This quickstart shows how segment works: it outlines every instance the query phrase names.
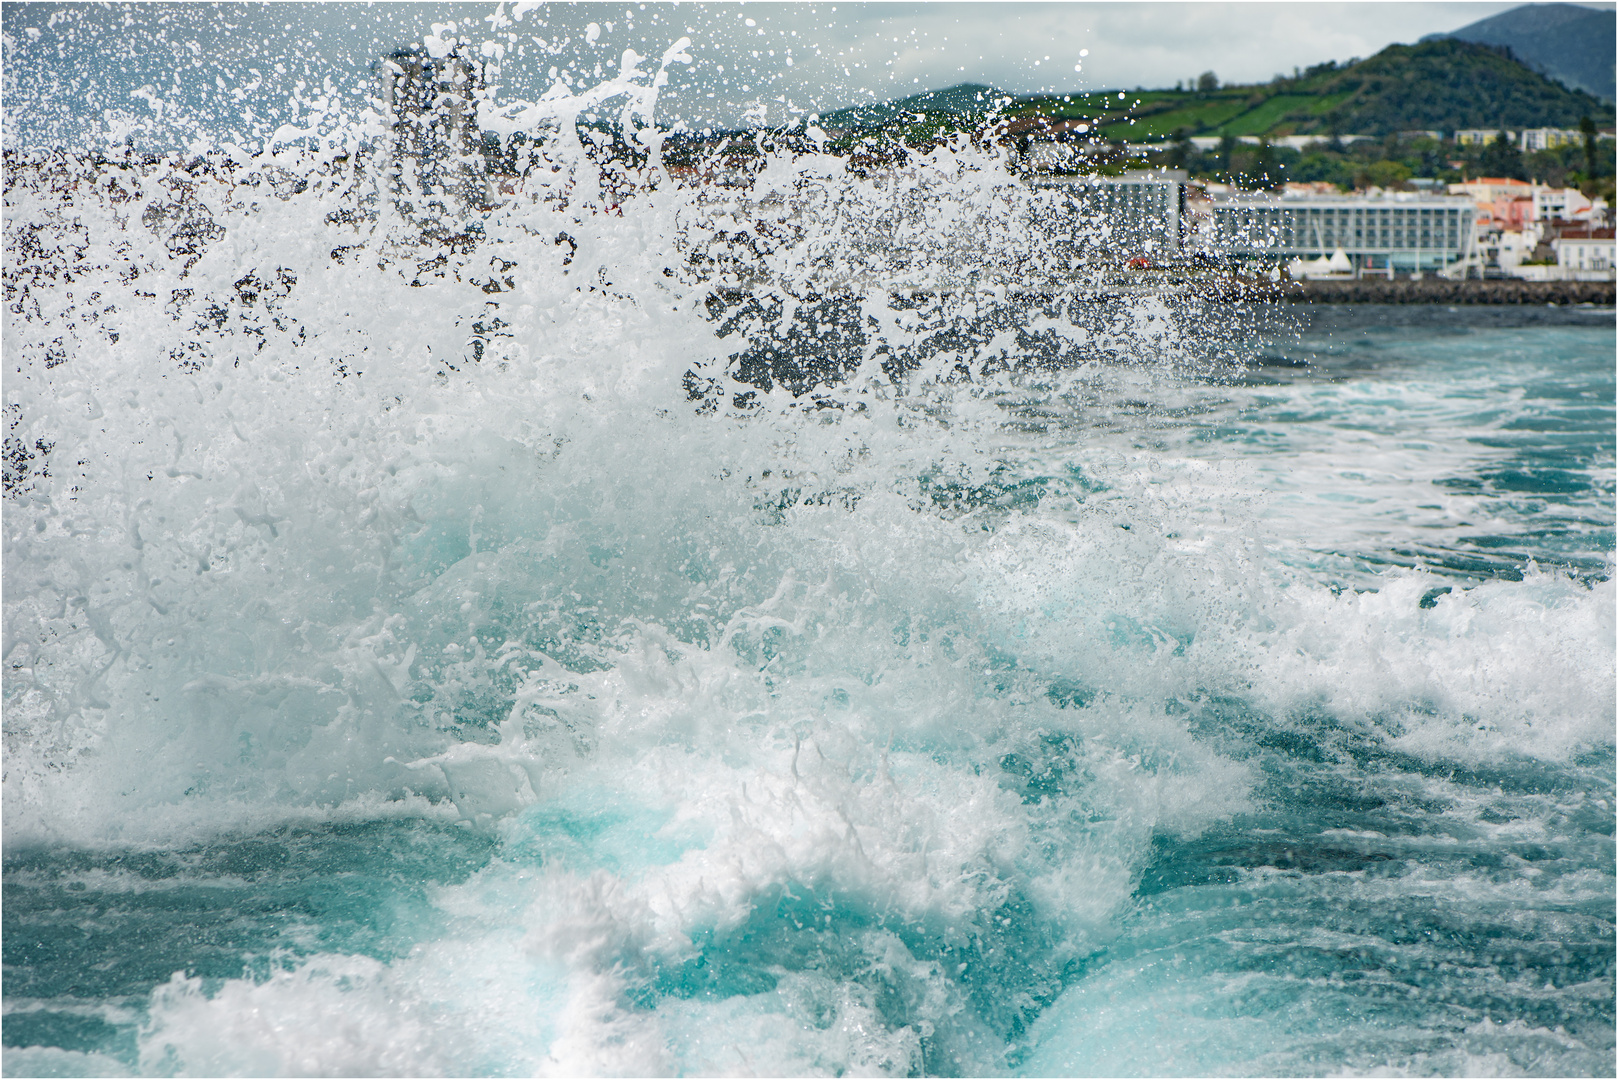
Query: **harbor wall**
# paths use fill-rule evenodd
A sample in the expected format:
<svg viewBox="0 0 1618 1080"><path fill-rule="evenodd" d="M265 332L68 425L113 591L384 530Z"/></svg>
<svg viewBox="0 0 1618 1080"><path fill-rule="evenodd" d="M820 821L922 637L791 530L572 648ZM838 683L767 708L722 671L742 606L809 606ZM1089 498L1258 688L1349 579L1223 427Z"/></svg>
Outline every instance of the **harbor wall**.
<svg viewBox="0 0 1618 1080"><path fill-rule="evenodd" d="M1283 296L1291 302L1357 304L1537 305L1551 304L1613 306L1615 302L1615 284L1610 281L1561 281L1533 282L1517 280L1476 280L1454 281L1439 279L1405 280L1362 279L1350 281L1308 281L1289 283L1282 288Z"/></svg>

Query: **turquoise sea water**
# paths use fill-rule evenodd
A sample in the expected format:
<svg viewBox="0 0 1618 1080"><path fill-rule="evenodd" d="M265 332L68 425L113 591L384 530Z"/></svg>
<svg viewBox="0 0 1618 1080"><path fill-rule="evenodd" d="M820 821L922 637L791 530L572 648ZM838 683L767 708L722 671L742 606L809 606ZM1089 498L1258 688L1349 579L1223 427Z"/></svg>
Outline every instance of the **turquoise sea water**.
<svg viewBox="0 0 1618 1080"><path fill-rule="evenodd" d="M3 1034L8 1075L569 1073L1178 1075L1325 1074L1611 1075L1614 1070L1614 325L1611 311L1313 308L1240 315L1241 368L1198 374L1135 358L940 401L922 420L683 419L681 398L603 383L554 442L526 435L495 393L467 383L469 426L420 397L373 413L326 403L236 435L291 448L251 476L220 421L217 448L187 449L181 404L149 480L129 472L119 521L95 520L38 501L7 508L9 708L36 711L39 694L82 695L113 718L88 737L40 721L8 749ZM78 654L15 644L55 618L82 634ZM201 407L243 425L272 389ZM405 437L385 425L416 407Z"/></svg>

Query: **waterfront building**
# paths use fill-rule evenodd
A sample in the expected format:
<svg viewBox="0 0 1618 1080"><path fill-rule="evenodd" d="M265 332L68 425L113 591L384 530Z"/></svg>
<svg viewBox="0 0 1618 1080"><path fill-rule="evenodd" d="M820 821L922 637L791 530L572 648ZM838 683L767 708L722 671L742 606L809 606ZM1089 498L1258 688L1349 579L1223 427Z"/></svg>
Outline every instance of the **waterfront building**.
<svg viewBox="0 0 1618 1080"><path fill-rule="evenodd" d="M434 158L471 152L477 141L474 93L479 83L474 65L457 53L435 58L419 46L395 50L381 65L382 96L391 113L394 148L399 154L420 158Z"/></svg>
<svg viewBox="0 0 1618 1080"><path fill-rule="evenodd" d="M456 51L437 57L418 46L395 51L379 64L383 99L390 113L391 189L400 214L421 226L428 235L457 230L466 210L484 205L486 190L481 145L476 116L476 93L481 87L480 65Z"/></svg>
<svg viewBox="0 0 1618 1080"><path fill-rule="evenodd" d="M1551 242L1558 266L1581 277L1587 274L1596 279L1612 280L1614 276L1614 229L1567 229Z"/></svg>
<svg viewBox="0 0 1618 1080"><path fill-rule="evenodd" d="M1129 170L1120 175L1037 176L1031 182L1034 188L1061 191L1070 201L1082 219L1101 224L1108 230L1108 245L1142 255L1173 256L1181 247L1188 174L1183 170Z"/></svg>
<svg viewBox="0 0 1618 1080"><path fill-rule="evenodd" d="M1521 276L1516 270L1532 258L1539 241L1538 233L1534 231L1491 230L1478 238L1477 261L1487 277L1492 273L1508 276Z"/></svg>
<svg viewBox="0 0 1618 1080"><path fill-rule="evenodd" d="M1357 276L1369 273L1387 275L1455 271L1475 258L1475 209L1470 199L1445 195L1386 193L1378 197L1312 194L1284 198L1267 193L1232 193L1212 199L1209 241L1215 249L1243 258L1273 262L1330 257L1341 249Z"/></svg>

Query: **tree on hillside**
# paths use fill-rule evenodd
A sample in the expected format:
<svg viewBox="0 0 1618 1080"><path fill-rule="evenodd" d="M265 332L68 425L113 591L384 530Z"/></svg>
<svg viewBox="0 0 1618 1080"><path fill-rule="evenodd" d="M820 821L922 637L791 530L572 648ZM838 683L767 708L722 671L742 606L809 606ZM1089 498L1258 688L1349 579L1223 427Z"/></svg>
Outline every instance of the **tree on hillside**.
<svg viewBox="0 0 1618 1080"><path fill-rule="evenodd" d="M1282 173L1276 161L1273 149L1268 138L1261 138L1255 166L1259 188L1275 189L1280 187L1284 181Z"/></svg>
<svg viewBox="0 0 1618 1080"><path fill-rule="evenodd" d="M1172 168L1183 168L1195 153L1195 146L1191 143L1188 129L1181 127L1174 132L1170 146L1166 156L1166 164Z"/></svg>
<svg viewBox="0 0 1618 1080"><path fill-rule="evenodd" d="M1583 143L1586 162L1586 177L1593 180L1597 174L1597 155L1596 151L1597 129L1593 120L1588 114L1581 118L1579 127L1583 137Z"/></svg>
<svg viewBox="0 0 1618 1080"><path fill-rule="evenodd" d="M1505 132L1501 132L1486 147L1479 161L1479 166L1484 175L1504 178L1525 179L1525 170L1521 152Z"/></svg>
<svg viewBox="0 0 1618 1080"><path fill-rule="evenodd" d="M1196 87L1199 92L1212 92L1217 90L1219 86L1219 81L1214 71L1209 70L1202 73L1197 79Z"/></svg>
<svg viewBox="0 0 1618 1080"><path fill-rule="evenodd" d="M1385 159L1380 161L1371 162L1356 178L1355 187L1362 189L1371 187L1388 188L1399 188L1412 176L1411 168L1400 162Z"/></svg>

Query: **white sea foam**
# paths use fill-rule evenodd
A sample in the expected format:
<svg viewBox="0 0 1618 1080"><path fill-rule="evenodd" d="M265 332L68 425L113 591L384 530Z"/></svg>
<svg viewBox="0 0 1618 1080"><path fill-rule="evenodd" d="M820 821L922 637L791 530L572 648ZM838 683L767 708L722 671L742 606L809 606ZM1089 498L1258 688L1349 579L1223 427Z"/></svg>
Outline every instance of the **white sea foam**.
<svg viewBox="0 0 1618 1080"><path fill-rule="evenodd" d="M1015 249L1038 200L970 139L915 157L905 172L863 178L829 155L778 155L742 190L642 185L621 201L565 118L615 95L648 118L656 89L627 68L611 85L499 115L562 128L546 179L485 220L482 243L435 263L363 168L282 151L203 179L194 168L45 165L8 191L8 247L43 267L8 322L7 400L21 447L38 451L6 516L6 844L185 844L292 823L420 815L494 833L502 855L467 882L433 891L444 932L394 960L322 953L214 987L181 972L155 992L139 1040L141 1069L184 1074L331 1074L999 1071L1007 1032L1038 1014L1061 969L1110 941L1157 839L1193 838L1255 807L1256 766L1192 729L1197 710L1234 700L1280 727L1317 712L1418 759L1565 761L1612 742L1614 587L1541 571L1428 596L1441 579L1418 569L1326 581L1269 530L1274 476L1261 464L1209 461L1139 396L1179 416L1221 406L1189 310L1158 300L1029 313L996 284L963 277L962 251ZM828 292L883 283L845 294L865 339L830 383L762 392L735 360L751 345L808 323ZM835 906L863 926L835 944L841 969L760 964L772 982L709 994L681 983L691 962L768 938L761 910L802 928ZM1015 1022L969 1001L974 964L1028 962L1047 964L995 1005ZM1143 1025L1140 994L1108 1014L1063 997L1043 1026ZM1218 1046L1260 1054L1272 1032L1217 1016ZM1162 1037L1188 1047L1207 987L1190 990ZM1415 467L1395 454L1357 480L1363 491L1398 487ZM384 206L374 226L346 224L338 213L375 194ZM1069 1068L1072 1044L1053 1037L1032 1061ZM943 350L939 329L1009 323ZM32 1068L103 1067L6 1051ZM576 820L592 823L589 843L559 840ZM1041 350L1064 361L1051 371L1020 363ZM1364 519L1324 523L1338 540Z"/></svg>

